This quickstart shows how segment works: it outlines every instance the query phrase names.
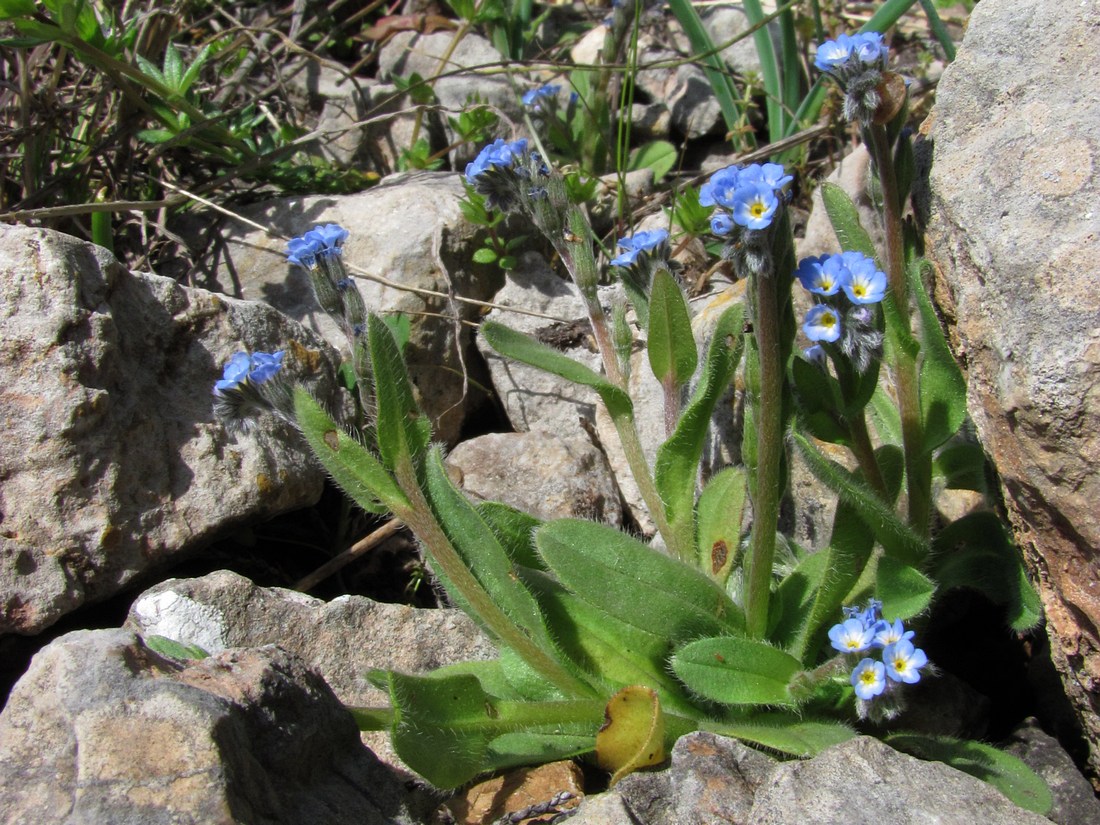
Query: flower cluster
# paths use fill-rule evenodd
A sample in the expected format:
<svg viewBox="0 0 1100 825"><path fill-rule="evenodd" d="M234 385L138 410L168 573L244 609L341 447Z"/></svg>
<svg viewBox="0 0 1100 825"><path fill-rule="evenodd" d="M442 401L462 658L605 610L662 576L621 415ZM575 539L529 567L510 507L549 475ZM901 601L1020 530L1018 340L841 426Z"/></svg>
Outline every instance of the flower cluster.
<svg viewBox="0 0 1100 825"><path fill-rule="evenodd" d="M316 297L322 309L339 324L347 336L353 340L365 328L366 308L353 279L349 277L342 259L342 245L350 234L348 230L336 224L319 225L298 237L291 239L287 245L287 262L302 267L308 273Z"/></svg>
<svg viewBox="0 0 1100 825"><path fill-rule="evenodd" d="M779 207L782 188L794 178L786 174L783 166L772 163L750 165L745 167L731 166L718 171L700 188L699 199L701 205L719 207L711 217L711 228L715 235L726 236L732 232L735 225L750 230L762 230L770 226Z"/></svg>
<svg viewBox="0 0 1100 825"><path fill-rule="evenodd" d="M488 208L507 210L518 204L533 208L533 202L545 200L549 193L548 185L551 171L539 153L528 149L528 141L524 138L509 143L498 137L493 143L486 146L466 168L465 179L475 191L486 197Z"/></svg>
<svg viewBox="0 0 1100 825"><path fill-rule="evenodd" d="M215 383L214 392L220 394L237 387L244 382L252 382L256 384L262 384L272 378L280 371L285 352L280 350L273 353L267 353L258 351L251 354L242 351L234 354L224 367L223 378Z"/></svg>
<svg viewBox="0 0 1100 825"><path fill-rule="evenodd" d="M819 302L812 307L805 317L802 330L811 341L831 344L839 341L839 350L851 359L859 372L863 372L881 352L882 334L876 326L876 315L872 307L883 299L888 285L886 276L873 260L858 252L849 251L831 255L805 258L801 261L795 273L802 286L818 297ZM809 360L823 363L824 351L818 347L812 347L804 353Z"/></svg>
<svg viewBox="0 0 1100 825"><path fill-rule="evenodd" d="M881 617L882 602L872 598L865 609L854 607L844 607L845 620L831 628L828 633L832 647L844 654L857 655L874 650L881 652L879 660L865 655L855 666L850 675L850 681L859 700L866 703L890 693L895 685L917 683L920 679L920 670L929 663L926 654L911 642L915 632L906 630L900 618L890 622ZM861 715L867 709L861 705Z"/></svg>
<svg viewBox="0 0 1100 825"><path fill-rule="evenodd" d="M547 84L540 87L526 91L521 98L522 104L536 112L542 112L543 101L554 101L561 89L561 85L551 84Z"/></svg>
<svg viewBox="0 0 1100 825"><path fill-rule="evenodd" d="M628 267L633 266L638 263L639 257L654 254L660 257L667 257L668 253L667 245L669 234L667 230L659 229L638 232L633 235L619 239L616 246L620 252L611 262L611 266ZM664 255L660 256L663 249Z"/></svg>
<svg viewBox="0 0 1100 825"><path fill-rule="evenodd" d="M883 82L887 67L888 49L879 32L862 32L852 35L841 34L837 39L825 41L818 47L815 59L815 67L827 73L837 81L845 91L844 117L848 120L866 124L874 120L883 98ZM896 107L892 105L888 109L896 112Z"/></svg>
<svg viewBox="0 0 1100 825"><path fill-rule="evenodd" d="M285 419L289 418L291 406L289 385L280 378L285 352L280 350L273 353L257 351L250 354L243 351L235 353L224 366L222 378L214 383L214 411L230 429L249 429L256 414L267 411L273 412Z"/></svg>

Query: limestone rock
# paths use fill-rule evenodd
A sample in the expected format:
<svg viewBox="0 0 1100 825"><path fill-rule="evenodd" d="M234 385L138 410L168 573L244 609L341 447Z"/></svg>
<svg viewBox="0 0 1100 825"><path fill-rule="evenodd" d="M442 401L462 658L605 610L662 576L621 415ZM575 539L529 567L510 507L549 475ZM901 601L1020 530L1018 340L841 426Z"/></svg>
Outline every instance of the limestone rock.
<svg viewBox="0 0 1100 825"><path fill-rule="evenodd" d="M120 631L78 631L61 637L37 655L0 716L0 821L15 823L105 823L140 822L144 825L331 824L393 825L416 822L401 782L360 743L354 721L321 679L295 657L275 647L227 651L208 659L184 663L160 657L129 632Z"/></svg>
<svg viewBox="0 0 1100 825"><path fill-rule="evenodd" d="M523 253L517 267L506 275L505 284L493 301L496 305L541 313L545 318L495 309L486 317L529 335L543 334L544 340L552 340L567 355L597 371L601 371L601 360L591 336L583 301L574 285L555 275L541 256L535 253ZM521 432L539 430L567 436L584 436L581 420L590 424L594 423L597 398L594 392L541 370L502 358L479 337L476 342L489 367L493 385L504 406L505 412L513 428Z"/></svg>
<svg viewBox="0 0 1100 825"><path fill-rule="evenodd" d="M561 437L545 432L487 434L461 443L447 458L448 469L459 472L462 489L476 500L501 501L544 520L573 517L618 524L623 520L619 492L604 454L586 437Z"/></svg>
<svg viewBox="0 0 1100 825"><path fill-rule="evenodd" d="M773 758L748 748L735 740L705 732L696 732L680 738L673 748L670 767L662 771L632 773L614 787L635 818L650 825L709 825L716 822L749 823L756 789L767 780L776 763Z"/></svg>
<svg viewBox="0 0 1100 825"><path fill-rule="evenodd" d="M1100 10L1095 3L1061 4L988 0L976 6L957 59L945 72L938 89L933 138L931 251L941 272L935 295L950 325L956 351L968 372L968 407L984 446L996 465L1017 540L1039 585L1054 659L1092 745L1091 767L1100 770L1100 510L1100 477L1095 470L1100 450L1100 303L1095 274L1100 247L1100 150L1095 137L1100 129L1100 97L1093 71L1100 62Z"/></svg>
<svg viewBox="0 0 1100 825"><path fill-rule="evenodd" d="M884 241L881 215L872 199L868 188L873 174L869 151L861 144L844 158L825 180L841 187L855 203L861 223L870 235L877 249L884 249ZM812 207L803 238L798 241L797 253L799 260L806 257L832 254L843 251L836 237L822 201L821 191L817 188L812 197ZM805 292L797 288L795 292Z"/></svg>
<svg viewBox="0 0 1100 825"><path fill-rule="evenodd" d="M1017 807L990 785L939 762L925 762L896 751L875 738L859 737L826 749L812 760L787 762L779 765L758 789L749 822L755 825L830 825L841 822L851 825L876 825L886 821L899 825L974 825L1043 825L1050 820Z"/></svg>
<svg viewBox="0 0 1100 825"><path fill-rule="evenodd" d="M1006 751L1020 758L1032 768L1050 787L1054 802L1048 818L1059 825L1081 825L1100 821L1100 803L1091 785L1079 771L1068 754L1055 739L1044 732L1033 717L1020 725L1013 733L1005 747Z"/></svg>
<svg viewBox="0 0 1100 825"><path fill-rule="evenodd" d="M323 475L309 460L309 450L287 426L267 418L249 433L230 437L212 412L211 390L234 351L288 349L287 371L316 383L318 395L332 406L334 355L317 336L266 306L182 287L169 279L127 272L104 249L52 231L0 226L0 407L5 436L0 442L0 633L34 634L85 602L100 600L120 590L137 575L196 549L231 525L310 505L321 493Z"/></svg>
<svg viewBox="0 0 1100 825"><path fill-rule="evenodd" d="M410 313L411 337L406 352L410 375L419 392L421 402L435 426L436 438L454 443L474 392L470 387L481 379L469 329L459 329L454 314L467 321L480 318L472 304L449 301L447 294L478 300L489 300L502 283L498 268L473 263L472 257L480 242L479 230L464 219L458 203L465 192L457 174L421 172L387 178L376 187L354 195L281 198L242 209L242 214L277 235L236 224L227 226L218 258L207 260L206 286L268 303L314 329L337 348L348 349L347 339L334 322L317 306L306 273L285 262L285 242L276 235L297 236L320 223L338 223L352 232L344 246L344 259L370 311ZM463 369L472 371L475 381L464 387ZM384 285L379 278L396 283L398 287Z"/></svg>
<svg viewBox="0 0 1100 825"><path fill-rule="evenodd" d="M359 596L344 596L328 602L286 589L258 587L247 579L229 571L219 571L197 579L172 579L150 588L134 601L125 626L146 635L158 635L197 646L213 654L232 648L253 648L274 643L297 656L321 675L344 704L364 706L389 704L387 695L367 682L367 673L375 667L419 674L453 662L496 657L495 649L468 617L454 609L428 610L378 602ZM384 734L367 736L371 748L390 764L400 765Z"/></svg>

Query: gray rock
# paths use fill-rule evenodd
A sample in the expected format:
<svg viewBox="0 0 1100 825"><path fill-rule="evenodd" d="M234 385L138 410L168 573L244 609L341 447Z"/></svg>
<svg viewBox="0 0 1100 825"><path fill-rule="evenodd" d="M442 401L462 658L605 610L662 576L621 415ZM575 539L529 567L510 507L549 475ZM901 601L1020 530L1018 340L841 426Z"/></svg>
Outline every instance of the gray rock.
<svg viewBox="0 0 1100 825"><path fill-rule="evenodd" d="M295 657L275 647L226 651L212 658L183 663L163 658L146 647L133 633L118 631L79 631L63 636L41 651L14 690L0 718L0 820L11 823L132 823L174 825L313 823L320 825L354 822L379 825L417 822L401 782L361 744L353 719L320 678Z"/></svg>
<svg viewBox="0 0 1100 825"><path fill-rule="evenodd" d="M127 272L104 249L52 231L0 226L0 414L5 422L5 437L0 443L0 497L3 525L0 535L0 633L35 634L81 604L112 596L139 574L196 550L235 523L262 519L316 502L324 478L301 441L287 426L266 418L251 432L231 437L212 413L211 390L233 352L288 348L287 371L315 383L319 396L332 407L334 355L317 336L266 306L182 287L169 279Z"/></svg>
<svg viewBox="0 0 1100 825"><path fill-rule="evenodd" d="M870 195L868 188L872 175L870 155L865 146L860 145L843 158L826 180L841 187L856 204L861 224L867 229L877 249L883 249L883 233L881 215ZM821 190L817 189L813 192L811 209L804 236L797 244L797 258L832 254L842 251L822 202Z"/></svg>
<svg viewBox="0 0 1100 825"><path fill-rule="evenodd" d="M230 571L219 571L197 579L167 581L147 590L133 603L125 626L144 635L158 635L200 647L212 654L231 648L252 648L275 643L302 659L322 676L343 703L354 706L388 705L388 696L367 681L367 673L374 668L420 673L454 662L495 658L495 649L468 617L454 609L424 610L402 605L378 603L360 596L344 596L327 602L290 590L260 587ZM387 763L400 765L385 735L369 735L369 744Z"/></svg>
<svg viewBox="0 0 1100 825"><path fill-rule="evenodd" d="M580 422L594 423L597 400L595 393L544 371L502 358L479 337L476 342L489 367L494 388L501 400L510 423L515 430L521 432L540 430L566 436L584 436L585 431ZM517 268L507 273L504 286L493 300L499 306L537 312L550 317L535 317L496 308L486 317L530 335L549 330L562 330L564 325L556 321L568 322L577 333L563 347L564 353L597 371L601 371L601 360L590 337L584 303L574 285L554 274L541 256L536 253L525 253L520 258Z"/></svg>
<svg viewBox="0 0 1100 825"><path fill-rule="evenodd" d="M243 215L267 228L265 232L236 224L226 228L223 248L206 265L207 286L266 302L315 329L336 347L347 349L347 339L335 323L317 307L305 273L285 263L285 243L277 235L296 236L320 223L339 223L352 232L344 247L344 257L370 311L410 313L411 336L406 353L410 375L440 440L454 442L474 397L473 382L464 385L463 368L480 384L481 379L469 329L456 330L455 312L465 321L480 317L474 306L410 290L425 290L477 300L489 300L501 283L499 269L471 261L483 235L462 216L459 202L464 193L458 174L422 172L388 178L376 187L355 195L282 198L241 209ZM379 278L395 283L397 287L384 285Z"/></svg>
<svg viewBox="0 0 1100 825"><path fill-rule="evenodd" d="M744 36L751 26L741 4L732 3L727 5L714 5L702 11L700 16L713 42L718 46L727 43L731 43L720 52L722 59L731 70L741 75L752 73L760 75L761 66L753 35ZM776 33L776 26L772 24L768 27L774 41Z"/></svg>
<svg viewBox="0 0 1100 825"><path fill-rule="evenodd" d="M592 796L586 796L581 802L575 815L569 818L570 825L639 825L639 821L631 814L622 795L613 790L609 792Z"/></svg>
<svg viewBox="0 0 1100 825"><path fill-rule="evenodd" d="M941 763L922 761L896 751L874 738L859 737L826 749L811 760L782 763L758 789L750 818L746 821L758 825L836 825L877 825L886 821L898 825L975 825L1042 825L1050 820L1017 807L990 785Z"/></svg>
<svg viewBox="0 0 1100 825"><path fill-rule="evenodd" d="M622 524L622 512L619 492L604 454L586 437L561 437L545 432L488 434L463 442L452 451L447 460L448 469L459 473L463 490L476 500L501 501L545 520L570 517L583 518L613 524Z"/></svg>
<svg viewBox="0 0 1100 825"><path fill-rule="evenodd" d="M1095 557L1100 541L1100 475L1095 471L1100 444L1100 298L1093 275L1100 252L1100 170L1096 137L1100 129L1100 94L1093 71L1100 62L1100 8L1094 3L1060 4L988 0L976 6L957 59L946 71L938 88L933 137L931 252L941 271L935 295L949 324L959 360L968 367L968 407L983 444L998 469L1009 516L1042 598L1053 657L1091 745L1093 770L1100 769L1100 579Z"/></svg>
<svg viewBox="0 0 1100 825"><path fill-rule="evenodd" d="M705 732L696 732L680 738L674 746L669 768L659 771L642 771L631 774L615 785L615 791L623 800L635 820L650 825L709 825L716 822L749 823L756 789L767 780L776 763L773 758L748 748L735 740Z"/></svg>
<svg viewBox="0 0 1100 825"><path fill-rule="evenodd" d="M1045 780L1051 791L1055 803L1047 818L1060 825L1089 825L1100 821L1100 803L1091 785L1078 770L1069 755L1054 738L1045 733L1034 718L1029 718L1014 731L1004 748L1007 752L1019 757Z"/></svg>

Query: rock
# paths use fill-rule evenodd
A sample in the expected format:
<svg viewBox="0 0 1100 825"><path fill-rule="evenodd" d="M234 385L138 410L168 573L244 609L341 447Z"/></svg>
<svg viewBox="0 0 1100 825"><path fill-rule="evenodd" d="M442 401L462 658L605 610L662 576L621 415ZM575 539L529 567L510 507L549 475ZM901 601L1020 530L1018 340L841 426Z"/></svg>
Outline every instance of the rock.
<svg viewBox="0 0 1100 825"><path fill-rule="evenodd" d="M753 74L760 75L761 65L753 35L745 35L751 26L741 4L732 3L727 5L717 5L708 7L700 15L706 29L715 45L730 44L720 51L723 60L732 71L740 75ZM774 24L769 24L768 28L774 42L776 39L776 29Z"/></svg>
<svg viewBox="0 0 1100 825"><path fill-rule="evenodd" d="M884 249L884 242L881 215L868 191L868 185L872 177L872 167L869 153L865 146L861 145L849 153L825 180L841 187L856 204L861 224L867 229L877 249ZM823 204L820 188L813 192L811 210L803 238L797 241L797 256L799 260L807 257L832 254L843 251L837 239Z"/></svg>
<svg viewBox="0 0 1100 825"><path fill-rule="evenodd" d="M290 428L268 417L249 433L231 437L213 416L211 390L233 352L288 348L287 371L314 382L318 396L333 407L335 356L317 336L266 306L183 287L168 278L126 272L103 248L51 231L0 226L0 387L0 409L6 433L0 444L0 494L3 528L0 538L0 633L36 634L82 604L112 596L140 574L194 551L233 525L313 504L321 494L323 475L311 462L308 449Z"/></svg>
<svg viewBox="0 0 1100 825"><path fill-rule="evenodd" d="M1043 601L1052 654L1090 742L1092 770L1100 770L1100 578L1096 548L1100 546L1100 476L1095 472L1100 443L1100 297L1091 274L1100 251L1100 164L1095 136L1100 128L1100 96L1092 72L1100 60L1100 9L1095 5L987 0L976 7L957 59L945 72L937 93L931 178L933 213L928 246L940 270L935 296L951 329L952 342L968 373L968 408L982 442L998 469L1008 514Z"/></svg>
<svg viewBox="0 0 1100 825"><path fill-rule="evenodd" d="M387 82L399 77L407 79L416 74L430 81L430 88L439 104L450 111L446 115L454 117L475 100L487 104L504 113L514 122L522 121L520 97L511 81L503 74L491 72L505 64L502 56L486 38L468 30L454 46L455 34L451 32L438 32L430 34L403 31L396 34L387 41L379 53L379 77ZM465 146L451 154L452 168L463 168L482 147ZM444 119L439 122L446 132L448 146L458 138Z"/></svg>
<svg viewBox="0 0 1100 825"><path fill-rule="evenodd" d="M1054 805L1047 817L1059 825L1083 825L1100 822L1100 803L1091 785L1080 773L1067 753L1054 738L1045 733L1034 718L1028 718L1014 731L1004 748L1007 752L1019 757L1048 783L1054 800Z"/></svg>
<svg viewBox="0 0 1100 825"><path fill-rule="evenodd" d="M559 811L567 811L577 806L577 801L583 794L583 776L578 765L570 761L560 761L529 768L519 768L477 783L448 802L445 806L460 825L480 825L498 821L504 816L521 812L543 805L563 795L569 795L560 805L552 806Z"/></svg>
<svg viewBox="0 0 1100 825"><path fill-rule="evenodd" d="M474 499L500 501L545 520L570 517L583 518L613 524L622 524L622 512L619 491L605 457L589 438L576 436L562 437L543 432L487 434L461 443L448 456L447 467L459 473L463 490Z"/></svg>
<svg viewBox="0 0 1100 825"><path fill-rule="evenodd" d="M281 198L242 209L241 214L267 228L267 232L238 225L228 226L217 259L205 262L207 286L266 302L314 329L336 347L347 349L347 339L335 323L317 307L306 273L284 261L285 242L278 235L297 236L320 223L338 223L352 231L344 247L344 257L370 311L381 313L409 312L412 334L405 354L423 406L435 425L435 438L454 443L474 396L470 387L482 379L469 330L456 331L458 322L450 317L456 312L464 321L479 318L476 307L468 303L453 302L439 295L452 294L473 300L489 300L502 283L497 267L473 263L472 257L483 237L480 230L466 221L458 204L465 193L458 174L421 172L387 178L376 187L354 195ZM474 374L469 386L464 386L463 369ZM385 279L397 286L386 285L377 279ZM438 294L425 296L424 289Z"/></svg>
<svg viewBox="0 0 1100 825"><path fill-rule="evenodd" d="M300 658L323 677L341 701L352 706L388 705L388 696L367 681L367 673L375 668L421 673L458 661L491 659L497 655L492 645L460 610L449 609L429 610L376 602L360 596L344 596L328 602L282 588L260 588L247 579L229 571L219 571L194 580L171 579L145 591L133 604L125 626L146 636L157 635L198 646L213 654L232 648L252 648L275 643ZM370 745L381 758L394 765L401 764L390 748L386 734L368 735Z"/></svg>
<svg viewBox="0 0 1100 825"><path fill-rule="evenodd" d="M748 748L735 740L709 733L697 731L680 738L674 746L669 767L661 771L643 771L630 774L618 783L614 790L623 800L635 820L650 825L709 825L716 822L749 823L756 789L765 782L776 763L773 758Z"/></svg>
<svg viewBox="0 0 1100 825"><path fill-rule="evenodd" d="M128 823L206 825L229 823L338 825L349 822L388 825L417 822L401 782L360 743L354 721L325 684L297 658L276 647L227 651L205 660L180 662L158 656L131 632L119 631L77 631L57 639L37 655L0 716L0 820L15 823Z"/></svg>
<svg viewBox="0 0 1100 825"><path fill-rule="evenodd" d="M875 738L859 737L824 750L816 757L806 761L792 761L779 765L758 789L749 822L755 825L833 825L841 822L851 825L876 825L885 821L897 825L974 825L1050 825L1046 818L1017 807L992 786L941 763L923 761L896 751Z"/></svg>
<svg viewBox="0 0 1100 825"><path fill-rule="evenodd" d="M506 273L504 287L496 295L493 302L499 306L540 313L543 317L520 314L496 308L486 317L529 335L543 334L549 340L560 341L560 350L598 372L602 370L600 357L592 340L583 301L573 283L556 276L538 253L523 253L515 270ZM505 412L513 429L519 432L539 430L566 436L585 436L585 431L580 422L594 423L597 397L594 392L541 370L502 358L478 336L477 344L489 367L493 385L504 406Z"/></svg>
<svg viewBox="0 0 1100 825"><path fill-rule="evenodd" d="M639 821L632 816L622 796L614 791L607 793L585 797L581 802L578 808L578 813L569 819L570 825L639 825Z"/></svg>

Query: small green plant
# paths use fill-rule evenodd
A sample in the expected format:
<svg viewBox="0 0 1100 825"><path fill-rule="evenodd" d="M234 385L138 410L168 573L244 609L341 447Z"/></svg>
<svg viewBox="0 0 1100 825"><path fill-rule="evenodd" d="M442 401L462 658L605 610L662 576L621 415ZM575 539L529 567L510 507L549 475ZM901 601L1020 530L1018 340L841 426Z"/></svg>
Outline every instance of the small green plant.
<svg viewBox="0 0 1100 825"><path fill-rule="evenodd" d="M844 253L796 262L786 200L790 174L775 162L722 169L678 206L682 220L698 230L704 221L747 290L746 304L728 307L701 349L693 338L689 306L669 261L668 232L653 229L620 239L612 264L638 320L631 328L623 304L608 314L597 291L601 270L586 212L570 200L563 177L524 139L492 142L466 170L466 179L485 202L467 212L489 226L489 211L521 213L553 247L583 298L604 369L601 373L499 323L483 322L479 334L498 353L590 389L605 406L658 535L653 544L608 525L574 519L544 521L498 502L471 503L451 480L414 396L397 343L385 322L367 312L341 261L342 227L322 225L289 242L288 258L309 274L320 304L347 332L362 406L375 412L369 428L348 433L307 391L286 378L281 353L237 353L216 386L218 412L230 425L265 409L296 423L325 470L368 512L389 511L417 534L435 578L498 646L498 660L450 665L427 675L376 671L370 679L390 693L390 707L352 709L365 729L388 729L400 758L437 786L455 787L486 771L561 758L590 757L616 780L633 770L662 761L676 738L695 729L717 732L792 757L808 756L856 734L856 724L915 756L944 761L994 784L1018 804L1041 812L1050 807L1049 789L1022 762L985 745L890 729L915 682L928 677L930 664L914 635L941 595L958 586L976 587L1004 609L1013 628L1024 629L1039 621L1039 605L1005 529L991 512L968 515L933 532L932 484L937 471L958 485L980 477L981 453L954 440L965 420L965 387L925 291L918 233L901 220L912 153L901 133L906 87L888 70L881 36L864 34L822 43L815 63L843 87L846 115L864 132L878 171L886 230L885 249L876 251L844 192L826 186L825 206ZM788 485L788 444L839 499L831 536L815 553L793 548L791 563L777 563L789 541L777 533L779 502ZM739 368L748 394L740 463L701 477L701 459L712 414ZM626 378L635 344L643 341L649 367L663 389L666 431L652 467L647 463ZM790 294L795 279L814 296L814 306L799 325ZM821 452L820 441L847 448L857 469L852 472ZM798 329L815 345L801 353L795 343ZM896 405L881 387L886 375L894 381Z"/></svg>

